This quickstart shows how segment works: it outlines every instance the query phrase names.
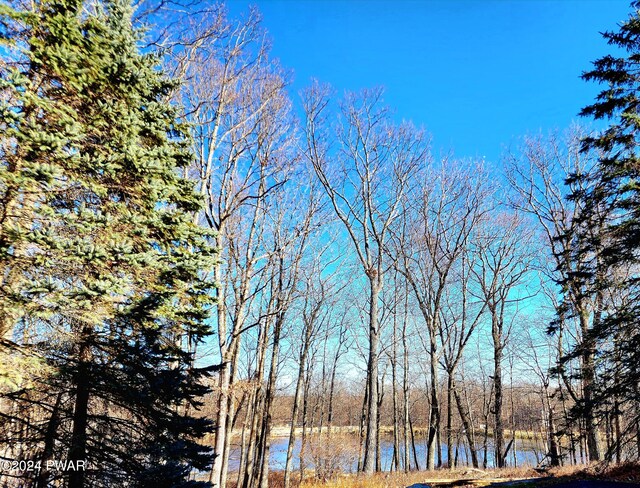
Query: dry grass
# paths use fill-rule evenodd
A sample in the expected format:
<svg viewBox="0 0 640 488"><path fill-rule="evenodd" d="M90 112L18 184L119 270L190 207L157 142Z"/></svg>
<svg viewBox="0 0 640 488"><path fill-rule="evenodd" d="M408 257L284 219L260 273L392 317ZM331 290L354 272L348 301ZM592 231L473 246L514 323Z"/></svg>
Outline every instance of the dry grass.
<svg viewBox="0 0 640 488"><path fill-rule="evenodd" d="M614 465L605 463L598 463L590 465L566 466L550 469L548 474L555 478L572 479L593 479L640 483L640 463L636 462L626 462L618 465Z"/></svg>
<svg viewBox="0 0 640 488"><path fill-rule="evenodd" d="M404 488L416 483L439 482L441 483L464 479L476 479L488 482L537 477L537 473L529 468L508 468L501 470L491 470L485 471L468 468L456 470L440 470L429 472L425 471L405 473L377 473L372 476L356 475L340 475L332 480L325 481L310 477L306 479L300 485L297 471L292 474L292 488ZM284 473L280 471L269 472L269 488L284 488ZM227 488L236 488L235 481L228 481Z"/></svg>
<svg viewBox="0 0 640 488"><path fill-rule="evenodd" d="M540 477L540 474L529 467L517 468L492 469L484 471L467 468L463 468L456 470L448 470L444 469L430 472L425 471L406 473L378 473L372 476L356 475L341 475L331 481L324 481L313 478L308 478L300 485L297 472L292 475L292 488L405 488L417 483L423 483L435 486L449 482L464 480L469 482L458 486L470 486L481 487L496 482ZM568 466L553 468L546 473L546 477L536 482L536 486L547 486L552 487L556 482L574 479L594 479L630 482L640 482L640 463L625 463L620 465L611 466L603 464ZM269 488L284 488L283 471L274 471L269 474ZM235 482L226 484L230 488L235 488Z"/></svg>
<svg viewBox="0 0 640 488"><path fill-rule="evenodd" d="M268 484L269 488L284 488L284 471L269 471L269 480ZM235 473L229 477L229 479L226 484L227 488L236 488L237 484L235 478L236 478ZM292 488L297 488L298 486L297 480L293 479Z"/></svg>
<svg viewBox="0 0 640 488"><path fill-rule="evenodd" d="M354 475L343 475L331 481L323 481L315 479L305 480L299 488L402 488L418 483L433 484L437 482L442 483L460 480L482 480L477 486L481 486L490 482L537 477L538 475L532 468L508 468L500 470L483 471L467 468L456 470L440 470L429 472L424 471L407 473L378 473L372 476Z"/></svg>

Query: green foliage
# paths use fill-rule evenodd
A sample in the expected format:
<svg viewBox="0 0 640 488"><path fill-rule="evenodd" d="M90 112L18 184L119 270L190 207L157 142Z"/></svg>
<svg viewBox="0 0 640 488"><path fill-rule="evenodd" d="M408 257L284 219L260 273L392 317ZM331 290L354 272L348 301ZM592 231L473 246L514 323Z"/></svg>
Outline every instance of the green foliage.
<svg viewBox="0 0 640 488"><path fill-rule="evenodd" d="M579 263L581 275L574 274L572 278L590 284L585 289L583 300L593 303L593 326L584 336L573 356L585 355L592 351L596 358L597 381L590 390L591 402L601 410L619 411L621 402L631 402L637 412L639 402L640 366L640 303L638 266L640 255L640 155L637 150L640 143L640 97L640 2L632 2L633 10L627 21L622 23L617 32L607 32L602 35L616 49L614 54L607 55L595 61L593 69L583 74L584 79L605 85L594 102L582 110L581 115L608 122L607 128L583 140L583 151L595 151L599 158L599 164L591 175L574 175L573 180L586 182L581 186L587 190L572 196L584 205L579 219L587 224L576 240L571 258L573 262ZM584 411L594 407L578 404L578 408Z"/></svg>
<svg viewBox="0 0 640 488"><path fill-rule="evenodd" d="M212 428L207 421L188 415L206 389L201 382L207 371L194 367L190 350L210 332L205 322L211 305L212 284L203 278L216 257L205 232L192 221L201 204L190 183L177 175L191 160L185 128L176 122L176 109L164 100L174 85L157 69L157 58L139 53L137 33L131 28L131 5L121 0L86 5L82 0L41 0L30 12L3 7L0 35L6 49L0 73L0 280L0 335L5 337L5 355L18 346L44 358L56 373L38 376L39 391L26 388L6 392L7 399L32 411L32 416L11 418L11 422L27 431L22 459L67 458L67 454L86 458L92 469L70 484L98 486L137 485L179 486L196 484L185 481L191 465L204 470L211 456L194 441ZM89 395L83 408L82 390ZM55 426L51 434L42 424Z"/></svg>
<svg viewBox="0 0 640 488"><path fill-rule="evenodd" d="M637 185L640 174L640 160L637 149L640 139L640 118L638 112L640 100L638 93L640 84L640 2L632 2L634 11L627 21L621 24L618 32L607 32L603 34L608 43L618 49L620 56L607 55L595 61L593 69L583 74L583 79L597 82L606 86L597 96L595 102L582 110L581 115L609 121L608 127L604 131L583 140L584 150L596 150L600 156L600 163L596 177L599 183L589 196L594 201L606 201L616 209L617 222L611 227L615 231L610 257L612 263L621 260L635 259L635 253L640 237L640 193Z"/></svg>

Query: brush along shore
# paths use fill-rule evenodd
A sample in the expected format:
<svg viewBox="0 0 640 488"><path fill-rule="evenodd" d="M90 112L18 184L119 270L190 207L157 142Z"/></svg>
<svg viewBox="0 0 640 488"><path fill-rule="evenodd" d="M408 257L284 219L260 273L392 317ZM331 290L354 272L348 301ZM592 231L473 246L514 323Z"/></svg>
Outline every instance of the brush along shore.
<svg viewBox="0 0 640 488"><path fill-rule="evenodd" d="M281 425L279 426L273 426L271 430L271 436L277 438L288 437L290 434L290 425ZM360 426L334 426L330 428L332 433L347 434L358 434ZM515 430L515 437L520 440L533 440L541 435L531 431ZM425 436L428 431L428 427L414 427L414 434L419 437ZM393 435L393 426L380 426L380 434ZM320 427L307 427L307 434L318 434L320 431ZM474 434L480 438L484 435L484 430L478 429ZM302 427L295 427L296 437L302 433ZM241 430L234 430L234 436L241 436ZM328 428L323 426L322 433L328 434ZM493 438L493 433L489 430L488 437ZM511 434L509 430L507 438L510 438Z"/></svg>

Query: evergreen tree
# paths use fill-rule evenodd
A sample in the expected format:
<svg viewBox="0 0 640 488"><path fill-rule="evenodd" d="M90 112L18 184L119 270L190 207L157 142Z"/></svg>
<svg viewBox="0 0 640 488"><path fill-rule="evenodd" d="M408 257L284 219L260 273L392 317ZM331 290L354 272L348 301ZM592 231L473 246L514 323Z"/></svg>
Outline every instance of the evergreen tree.
<svg viewBox="0 0 640 488"><path fill-rule="evenodd" d="M177 175L192 160L183 127L176 123L176 110L165 101L174 84L156 68L158 58L138 52L139 35L131 26L131 6L122 0L86 3L81 0L40 0L31 11L3 6L0 37L4 43L0 82L0 201L0 332L5 337L3 354L11 360L20 354L38 365L29 381L15 377L15 369L3 372L11 380L0 406L6 450L12 457L42 462L40 471L13 473L23 486L48 486L54 479L65 478L67 486L195 486L202 484L187 480L191 468L206 469L212 456L197 441L212 428L208 421L191 415L206 390L202 382L208 371L194 366L192 349L210 332L205 324L213 285L203 277L216 257L203 230L192 223L201 204L190 183ZM45 471L49 458L88 462L85 470Z"/></svg>
<svg viewBox="0 0 640 488"><path fill-rule="evenodd" d="M606 201L617 209L616 220L611 227L614 232L610 244L614 246L608 253L608 263L613 264L625 261L636 261L638 257L637 249L640 244L640 189L638 182L640 171L640 160L637 148L640 143L640 71L640 2L632 2L634 12L627 21L621 24L618 32L604 32L603 36L609 44L616 47L619 56L607 55L595 61L593 70L583 73L583 79L607 85L597 96L595 102L582 110L580 115L608 121L610 125L604 130L583 140L583 150L596 150L601 157L596 177L598 182L588 196L591 204L599 204Z"/></svg>
<svg viewBox="0 0 640 488"><path fill-rule="evenodd" d="M585 222L598 221L598 232L593 232L594 226L586 226L579 240L582 244L575 248L574 260L589 263L578 278L591 283L587 290L588 298L600 306L594 309L594 325L578 346L576 354L588 348L597 353L596 367L601 373L590 392L593 405L581 405L582 409L606 408L614 398L616 405L625 403L627 414L635 416L635 432L637 451L640 456L640 398L639 394L640 374L640 308L637 267L640 256L640 139L640 2L633 1L631 16L619 26L618 32L607 32L602 35L616 51L595 61L593 69L583 74L583 79L605 85L593 103L582 110L581 115L608 122L605 129L583 140L583 151L594 151L600 157L597 167L591 175L575 175L574 180L582 179L588 183L581 185L589 190L573 196L585 202L582 218ZM620 407L616 406L613 415L620 415ZM617 446L623 440L617 438Z"/></svg>

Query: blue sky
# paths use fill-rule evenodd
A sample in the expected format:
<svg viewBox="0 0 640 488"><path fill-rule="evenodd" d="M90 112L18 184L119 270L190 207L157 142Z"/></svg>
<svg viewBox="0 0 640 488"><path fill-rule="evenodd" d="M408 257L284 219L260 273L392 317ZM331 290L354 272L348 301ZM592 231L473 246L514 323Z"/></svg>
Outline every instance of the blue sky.
<svg viewBox="0 0 640 488"><path fill-rule="evenodd" d="M598 32L616 29L616 25L627 17L630 10L628 1L609 0L522 1L300 0L230 0L228 6L231 17L240 16L252 4L258 7L273 44L272 54L295 74L292 89L295 94L313 78L330 83L340 92L381 85L386 88L385 101L394 108L397 119L409 119L432 134L435 153L453 151L457 157L483 157L495 163L508 145L517 143L517 138L526 134L565 128L580 119L577 115L581 107L591 102L598 89L595 85L583 82L579 77L594 59L610 51Z"/></svg>

